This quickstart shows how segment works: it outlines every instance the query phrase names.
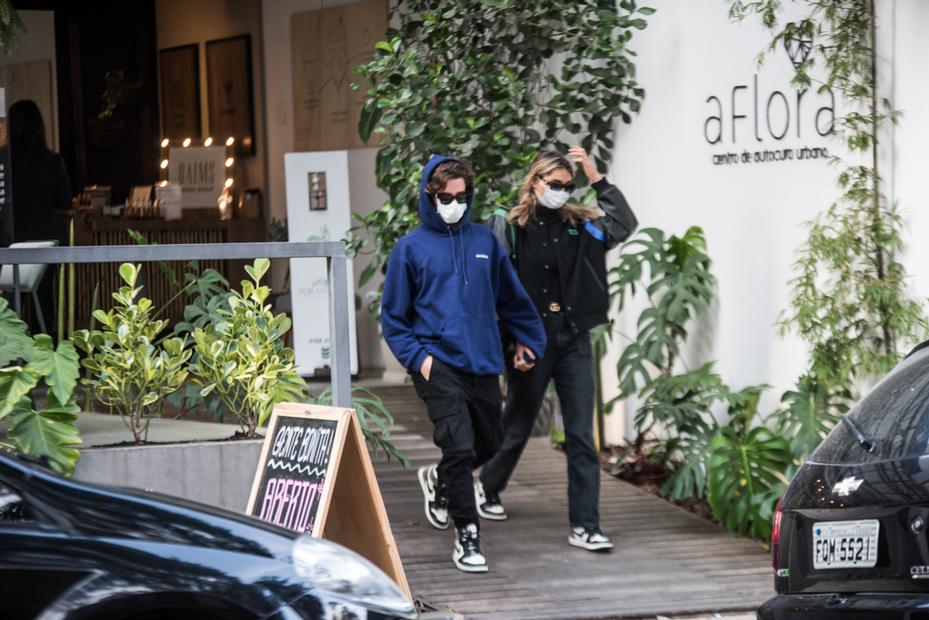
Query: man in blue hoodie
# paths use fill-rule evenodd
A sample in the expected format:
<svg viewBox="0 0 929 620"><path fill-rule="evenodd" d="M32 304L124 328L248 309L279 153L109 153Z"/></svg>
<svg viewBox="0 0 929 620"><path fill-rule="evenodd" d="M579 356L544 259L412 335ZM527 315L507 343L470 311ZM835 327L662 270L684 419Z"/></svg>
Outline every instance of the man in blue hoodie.
<svg viewBox="0 0 929 620"><path fill-rule="evenodd" d="M434 443L443 451L439 465L419 468L418 476L424 493L426 518L435 528L447 529L450 516L457 530L452 562L464 572L486 572L488 568L480 547L480 528L474 493L473 470L489 460L499 448L503 439L502 398L498 378L504 368L498 318L518 343L513 364L520 370L530 369L546 347L545 329L537 312L501 245L487 226L470 224L468 214L474 194L474 173L466 161L433 155L425 167L420 187L419 213L422 224L397 242L388 263L381 308L382 331L390 349L411 375L418 395L423 399L434 428Z"/></svg>

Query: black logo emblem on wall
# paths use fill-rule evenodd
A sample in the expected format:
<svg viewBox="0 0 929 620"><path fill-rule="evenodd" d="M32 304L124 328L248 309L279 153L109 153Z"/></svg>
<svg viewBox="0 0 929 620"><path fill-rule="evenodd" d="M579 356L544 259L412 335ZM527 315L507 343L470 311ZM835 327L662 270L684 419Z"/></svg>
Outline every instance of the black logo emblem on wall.
<svg viewBox="0 0 929 620"><path fill-rule="evenodd" d="M787 25L785 36L783 40L784 46L789 58L795 69L798 69L808 58L811 52L813 44L813 37L812 32L804 25L799 25L791 23Z"/></svg>

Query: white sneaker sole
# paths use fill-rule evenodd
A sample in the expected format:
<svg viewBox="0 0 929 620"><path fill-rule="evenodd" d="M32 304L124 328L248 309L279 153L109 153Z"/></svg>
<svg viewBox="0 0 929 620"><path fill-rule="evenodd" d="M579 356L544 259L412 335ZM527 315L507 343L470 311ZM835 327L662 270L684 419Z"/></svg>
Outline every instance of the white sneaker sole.
<svg viewBox="0 0 929 620"><path fill-rule="evenodd" d="M591 543L584 541L575 539L574 537L569 536L568 541L570 545L590 551L599 552L609 551L613 549L614 545L610 542L598 543Z"/></svg>
<svg viewBox="0 0 929 620"><path fill-rule="evenodd" d="M486 511L478 504L477 509L479 516L484 519L495 521L503 521L507 520L508 516L506 513L500 514L491 513Z"/></svg>
<svg viewBox="0 0 929 620"><path fill-rule="evenodd" d="M476 509L479 515L482 519L497 521L503 521L507 520L508 516L505 511L502 513L494 513L488 512L482 509L482 503L483 499L478 489L478 483L475 483L474 489Z"/></svg>
<svg viewBox="0 0 929 620"><path fill-rule="evenodd" d="M418 470L417 475L424 499L424 513L429 524L435 528L441 530L447 530L449 525L448 520L443 524L434 518L429 508L429 503L434 500L434 494L429 491L429 484L428 477L430 468L423 467Z"/></svg>
<svg viewBox="0 0 929 620"><path fill-rule="evenodd" d="M481 565L473 565L462 563L458 556L458 551L454 550L452 555L452 559L455 566L461 571L471 573L483 573L488 572L489 568L487 564Z"/></svg>

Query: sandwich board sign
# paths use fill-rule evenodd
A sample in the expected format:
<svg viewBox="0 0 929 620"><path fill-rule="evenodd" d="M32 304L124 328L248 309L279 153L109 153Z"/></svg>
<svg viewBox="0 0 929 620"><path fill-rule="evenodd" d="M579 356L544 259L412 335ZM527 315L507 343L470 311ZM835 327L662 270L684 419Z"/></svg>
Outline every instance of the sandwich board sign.
<svg viewBox="0 0 929 620"><path fill-rule="evenodd" d="M247 507L247 514L290 530L336 542L362 555L390 576L408 597L412 598L357 416L352 409L293 403L281 403L273 408Z"/></svg>

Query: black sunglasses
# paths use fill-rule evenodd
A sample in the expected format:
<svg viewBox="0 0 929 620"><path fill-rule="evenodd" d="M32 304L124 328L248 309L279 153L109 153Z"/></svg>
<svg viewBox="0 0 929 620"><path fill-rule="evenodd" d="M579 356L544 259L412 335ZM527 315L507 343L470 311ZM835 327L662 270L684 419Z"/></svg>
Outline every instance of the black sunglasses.
<svg viewBox="0 0 929 620"><path fill-rule="evenodd" d="M465 203L467 200L468 192L461 192L456 194L446 193L442 192L435 195L435 198L442 204L449 204L454 201L461 203Z"/></svg>
<svg viewBox="0 0 929 620"><path fill-rule="evenodd" d="M559 181L555 180L550 181L545 179L539 174L539 179L543 181L549 187L554 191L566 191L570 193L574 191L577 187L574 182L563 183Z"/></svg>

